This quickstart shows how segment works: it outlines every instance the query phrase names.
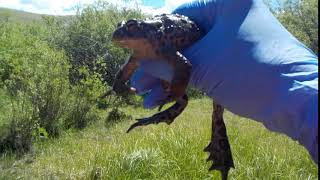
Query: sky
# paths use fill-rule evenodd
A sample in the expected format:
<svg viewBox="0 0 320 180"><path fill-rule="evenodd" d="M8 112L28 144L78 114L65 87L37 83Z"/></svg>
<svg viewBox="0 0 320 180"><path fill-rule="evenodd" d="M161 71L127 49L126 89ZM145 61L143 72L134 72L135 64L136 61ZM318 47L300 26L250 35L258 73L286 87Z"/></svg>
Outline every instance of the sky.
<svg viewBox="0 0 320 180"><path fill-rule="evenodd" d="M80 6L92 4L96 0L0 0L0 7L2 7L14 9L21 10L29 12L41 14L60 15L70 15L75 14L75 8L73 7L80 5ZM170 12L176 7L181 4L191 0L134 0L134 2L126 3L121 0L103 0L113 4L121 6L129 6L129 7L133 5L133 3L138 5L141 9L143 11L147 13L153 14L166 13Z"/></svg>

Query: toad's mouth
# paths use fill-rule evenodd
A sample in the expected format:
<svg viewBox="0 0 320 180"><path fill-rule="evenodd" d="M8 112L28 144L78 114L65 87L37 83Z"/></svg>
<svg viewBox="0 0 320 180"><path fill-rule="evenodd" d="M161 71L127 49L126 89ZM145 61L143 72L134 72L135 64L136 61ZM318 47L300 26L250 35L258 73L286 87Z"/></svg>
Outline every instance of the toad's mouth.
<svg viewBox="0 0 320 180"><path fill-rule="evenodd" d="M132 38L128 39L123 38L117 39L119 38L115 38L111 40L114 41L112 42L122 47L132 49L143 49L147 43L147 41L142 40L137 38L137 39Z"/></svg>
<svg viewBox="0 0 320 180"><path fill-rule="evenodd" d="M126 40L120 39L113 39L111 40L115 43L122 44L126 42Z"/></svg>
<svg viewBox="0 0 320 180"><path fill-rule="evenodd" d="M125 46L129 43L128 40L124 39L119 39L121 38L117 39L119 38L112 38L112 42L121 46Z"/></svg>

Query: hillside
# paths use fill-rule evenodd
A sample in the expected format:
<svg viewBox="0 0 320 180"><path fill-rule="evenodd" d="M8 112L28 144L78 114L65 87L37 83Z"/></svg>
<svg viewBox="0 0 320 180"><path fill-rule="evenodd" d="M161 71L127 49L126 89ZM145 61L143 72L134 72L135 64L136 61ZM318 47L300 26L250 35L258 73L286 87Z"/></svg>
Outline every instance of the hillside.
<svg viewBox="0 0 320 180"><path fill-rule="evenodd" d="M49 15L45 15L32 13L18 10L11 9L5 8L1 8L0 6L0 19L7 19L10 21L18 22L23 23L29 23L35 21L41 21L43 16L51 16ZM66 18L71 16L56 16L54 17L61 18Z"/></svg>

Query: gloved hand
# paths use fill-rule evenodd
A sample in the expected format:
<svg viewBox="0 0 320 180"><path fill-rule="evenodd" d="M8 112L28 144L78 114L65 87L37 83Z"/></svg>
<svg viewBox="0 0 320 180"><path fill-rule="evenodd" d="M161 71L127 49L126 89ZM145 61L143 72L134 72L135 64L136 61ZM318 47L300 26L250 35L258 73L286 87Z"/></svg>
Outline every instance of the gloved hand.
<svg viewBox="0 0 320 180"><path fill-rule="evenodd" d="M250 118L261 122L270 130L284 133L300 143L307 148L314 161L318 164L318 60L317 56L288 32L271 13L261 0L202 0L180 6L173 12L188 16L198 24L206 33L204 37L189 48L182 52L192 64L192 73L189 85L197 88L203 91L217 102L232 112L244 117ZM165 98L164 91L160 84L160 79L171 80L173 74L172 67L165 63L145 60L133 76L130 83L140 94L148 92L144 98L144 107L152 108L158 105L159 101Z"/></svg>

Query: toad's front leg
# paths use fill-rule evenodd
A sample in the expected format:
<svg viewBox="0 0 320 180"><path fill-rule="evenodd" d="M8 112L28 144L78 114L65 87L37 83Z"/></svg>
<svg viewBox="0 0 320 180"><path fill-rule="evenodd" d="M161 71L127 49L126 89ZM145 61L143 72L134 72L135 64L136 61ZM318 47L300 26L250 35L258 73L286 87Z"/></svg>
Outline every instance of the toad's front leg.
<svg viewBox="0 0 320 180"><path fill-rule="evenodd" d="M223 117L224 108L220 105L213 102L213 106L212 123L212 128L211 141L209 145L204 149L204 151L209 152L209 157L207 161L211 160L213 163L209 170L218 170L221 172L221 176L223 180L226 180L228 175L228 170L229 172L230 168L234 168L234 165L230 146L224 122Z"/></svg>
<svg viewBox="0 0 320 180"><path fill-rule="evenodd" d="M187 95L183 95L183 96L177 99L176 103L167 109L154 115L150 117L146 118L137 119L138 121L130 126L130 127L127 131L128 134L133 128L140 126L145 126L151 124L157 124L163 122L164 122L169 125L171 124L178 115L180 115L187 105L188 101L188 99Z"/></svg>
<svg viewBox="0 0 320 180"><path fill-rule="evenodd" d="M174 69L174 75L172 81L167 88L167 83L163 84L164 87L169 94L169 96L160 103L160 108L164 104L176 100L176 103L164 111L158 113L150 117L140 119L129 128L127 132L130 132L134 128L139 126L143 126L151 124L157 124L161 122L166 122L164 123L170 124L174 121L177 116L181 114L187 105L188 101L188 98L185 92L187 86L189 81L191 70L191 65L184 56L177 51L173 51L169 50L170 51L162 51L163 56L159 59L166 60Z"/></svg>
<svg viewBox="0 0 320 180"><path fill-rule="evenodd" d="M115 77L115 80L113 84L112 89L118 94L124 94L132 91L130 87L126 84L134 72L137 68L139 63L140 58L137 57L133 55L134 56L130 56L125 63L125 64L122 65L120 69L117 73Z"/></svg>

